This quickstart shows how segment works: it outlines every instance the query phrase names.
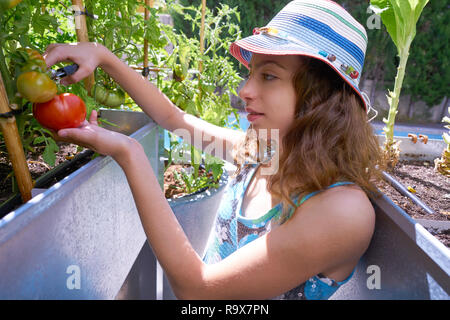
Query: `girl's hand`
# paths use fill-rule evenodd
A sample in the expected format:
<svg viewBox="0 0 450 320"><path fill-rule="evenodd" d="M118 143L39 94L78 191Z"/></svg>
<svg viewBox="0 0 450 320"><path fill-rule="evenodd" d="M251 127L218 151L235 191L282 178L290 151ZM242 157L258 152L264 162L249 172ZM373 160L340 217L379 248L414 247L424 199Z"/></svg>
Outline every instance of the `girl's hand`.
<svg viewBox="0 0 450 320"><path fill-rule="evenodd" d="M54 133L55 140L64 142L73 143L90 149L100 154L112 156L119 164L128 157L134 147L141 146L136 140L120 133L115 132L99 127L97 121L97 114L96 110L92 110L89 121L85 120L81 126L77 128L62 129Z"/></svg>
<svg viewBox="0 0 450 320"><path fill-rule="evenodd" d="M100 44L84 42L82 43L60 44L50 44L43 55L48 67L50 67L59 62L73 62L78 64L79 68L77 72L70 76L64 77L61 81L61 85L69 85L80 81L94 72L97 67L102 64L104 58L109 52L107 48Z"/></svg>

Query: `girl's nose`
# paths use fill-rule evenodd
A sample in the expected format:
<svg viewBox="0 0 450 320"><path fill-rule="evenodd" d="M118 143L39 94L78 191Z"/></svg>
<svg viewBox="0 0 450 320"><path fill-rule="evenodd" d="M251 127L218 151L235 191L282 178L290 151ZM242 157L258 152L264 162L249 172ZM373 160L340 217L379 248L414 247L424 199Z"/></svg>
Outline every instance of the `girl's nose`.
<svg viewBox="0 0 450 320"><path fill-rule="evenodd" d="M253 83L251 80L251 78L249 78L245 83L241 90L239 92L239 97L244 101L247 103L251 100L255 98L255 95L256 91L254 87Z"/></svg>

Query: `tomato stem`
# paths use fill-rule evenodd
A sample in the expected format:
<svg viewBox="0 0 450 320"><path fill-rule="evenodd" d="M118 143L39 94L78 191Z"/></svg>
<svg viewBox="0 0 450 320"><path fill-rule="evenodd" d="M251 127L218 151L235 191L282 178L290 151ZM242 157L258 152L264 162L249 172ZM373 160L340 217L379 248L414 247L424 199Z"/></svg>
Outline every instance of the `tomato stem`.
<svg viewBox="0 0 450 320"><path fill-rule="evenodd" d="M4 55L3 50L5 44L4 37L0 36L0 73L2 77L4 83L5 89L10 100L13 98L14 94L14 89L12 79L7 66L6 64L6 60ZM0 35L4 34L3 25L2 20L0 20Z"/></svg>

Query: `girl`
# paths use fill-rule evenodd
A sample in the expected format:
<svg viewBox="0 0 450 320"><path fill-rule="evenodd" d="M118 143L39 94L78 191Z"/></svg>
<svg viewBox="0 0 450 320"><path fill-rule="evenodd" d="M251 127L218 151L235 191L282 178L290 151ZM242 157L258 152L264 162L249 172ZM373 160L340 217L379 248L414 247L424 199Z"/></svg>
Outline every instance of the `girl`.
<svg viewBox="0 0 450 320"><path fill-rule="evenodd" d="M367 118L367 104L358 87L367 41L366 31L346 10L330 0L299 0L290 2L265 28L255 28L254 35L231 44L230 52L250 70L248 80L239 95L245 101L252 132L256 133L256 139L266 136L277 144L277 155L261 163L244 165L229 184L220 206L204 257L200 257L191 246L165 198L147 158L138 142L126 136L98 127L96 111L80 128L59 130L57 138L79 144L114 158L126 174L148 241L165 272L177 297L183 299L327 299L344 283L350 279L359 260L368 247L374 230L375 213L366 193L375 191L371 180L377 177L376 165L380 163L379 147ZM48 67L67 59L80 65L78 72L62 81L66 84L78 82L100 67L119 83L142 109L162 127L168 130L185 129L194 137L194 131L213 138L213 142L222 144L226 153L220 156L227 159L251 148L251 135L215 126L184 112L175 106L153 85L123 63L103 46L92 43L54 44L48 47L45 57ZM275 165L277 169L268 174L264 170ZM212 140L204 138L203 148L210 144Z"/></svg>

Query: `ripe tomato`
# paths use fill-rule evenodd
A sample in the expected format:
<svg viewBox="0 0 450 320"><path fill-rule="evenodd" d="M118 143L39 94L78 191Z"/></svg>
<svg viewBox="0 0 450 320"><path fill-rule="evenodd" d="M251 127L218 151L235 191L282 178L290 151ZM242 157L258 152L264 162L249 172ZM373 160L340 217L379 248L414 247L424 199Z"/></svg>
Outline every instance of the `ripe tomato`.
<svg viewBox="0 0 450 320"><path fill-rule="evenodd" d="M0 0L0 12L14 7L23 0Z"/></svg>
<svg viewBox="0 0 450 320"><path fill-rule="evenodd" d="M83 123L86 117L86 107L84 101L77 96L71 93L64 93L54 97L52 100L44 103L37 103L33 104L33 114L37 121L44 127L57 131L66 128L77 128Z"/></svg>
<svg viewBox="0 0 450 320"><path fill-rule="evenodd" d="M56 83L49 78L47 74L42 73L34 71L22 73L17 79L17 90L23 97L31 102L36 103L41 103L46 102L54 98L57 92L57 88Z"/></svg>

